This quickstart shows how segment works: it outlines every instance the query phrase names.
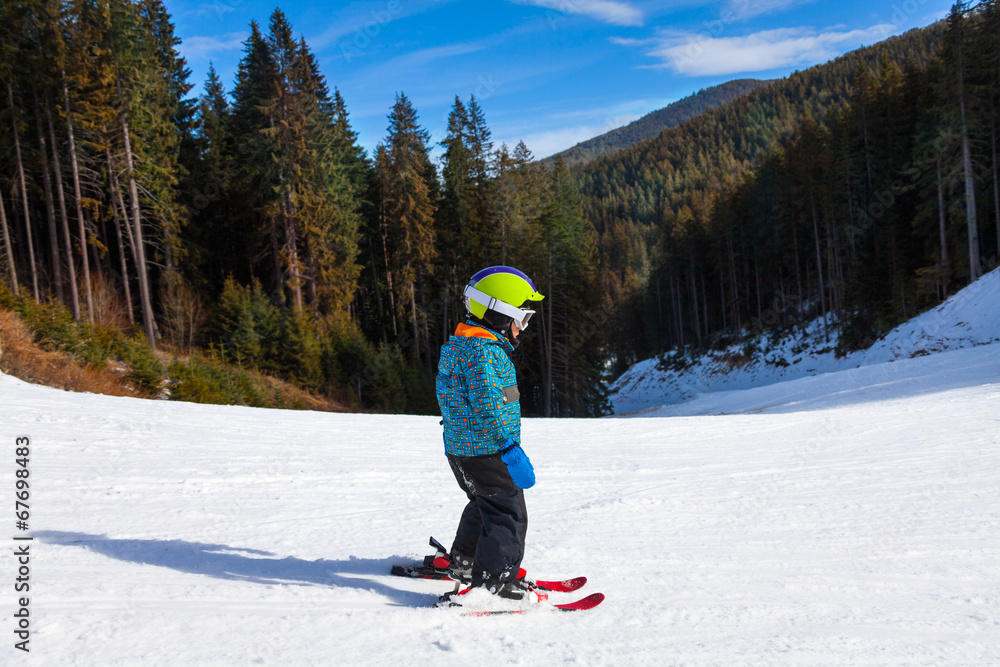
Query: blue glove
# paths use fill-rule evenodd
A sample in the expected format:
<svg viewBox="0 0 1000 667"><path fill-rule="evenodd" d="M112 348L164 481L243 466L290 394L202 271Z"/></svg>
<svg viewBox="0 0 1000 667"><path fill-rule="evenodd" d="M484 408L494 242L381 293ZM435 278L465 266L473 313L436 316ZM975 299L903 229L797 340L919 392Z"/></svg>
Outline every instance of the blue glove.
<svg viewBox="0 0 1000 667"><path fill-rule="evenodd" d="M517 486L522 489L528 489L535 485L535 477L533 467L528 457L519 445L515 445L501 454L501 459L506 465L509 473L512 479Z"/></svg>

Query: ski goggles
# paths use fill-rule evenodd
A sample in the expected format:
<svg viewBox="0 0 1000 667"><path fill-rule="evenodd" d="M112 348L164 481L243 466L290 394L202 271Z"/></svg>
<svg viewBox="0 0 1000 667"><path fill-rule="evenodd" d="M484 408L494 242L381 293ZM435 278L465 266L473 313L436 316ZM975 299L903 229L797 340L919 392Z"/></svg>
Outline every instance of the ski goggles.
<svg viewBox="0 0 1000 667"><path fill-rule="evenodd" d="M524 330L527 326L529 321L536 311L517 308L505 302L499 300L482 292L471 285L467 285L463 293L466 299L471 299L483 305L488 309L493 310L502 314L512 317L519 330Z"/></svg>

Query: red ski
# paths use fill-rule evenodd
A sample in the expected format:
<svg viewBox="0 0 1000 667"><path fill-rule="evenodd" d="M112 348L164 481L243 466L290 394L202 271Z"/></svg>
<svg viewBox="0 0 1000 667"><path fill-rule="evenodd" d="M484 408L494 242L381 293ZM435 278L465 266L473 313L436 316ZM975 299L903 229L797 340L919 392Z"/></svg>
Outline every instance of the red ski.
<svg viewBox="0 0 1000 667"><path fill-rule="evenodd" d="M587 578L583 576L573 578L560 581L535 581L527 580L530 586L551 592L571 592L581 589L587 582Z"/></svg>
<svg viewBox="0 0 1000 667"><path fill-rule="evenodd" d="M414 566L394 565L391 570L391 574L404 577L438 580L453 580L444 569L436 568L432 565ZM587 582L587 577L581 576L563 580L553 581L540 581L526 580L531 586L550 592L571 592L581 589Z"/></svg>
<svg viewBox="0 0 1000 667"><path fill-rule="evenodd" d="M541 609L552 609L562 611L582 611L592 609L602 603L606 597L601 593L595 593L571 603L557 604L550 606L542 606ZM529 612L533 612L535 608L525 608L527 609L509 610L494 610L472 611L461 614L464 616L482 616L512 614L517 614Z"/></svg>
<svg viewBox="0 0 1000 667"><path fill-rule="evenodd" d="M408 565L393 565L391 569L391 575L413 578L458 581L448 573L450 558L445 547L432 536L429 543L436 550L435 554L424 557L422 564ZM530 587L549 592L569 593L580 589L587 583L587 578L582 576L562 580L542 581L533 581L525 578L526 574L525 570L521 567L517 578L526 582ZM468 580L461 583L469 584Z"/></svg>

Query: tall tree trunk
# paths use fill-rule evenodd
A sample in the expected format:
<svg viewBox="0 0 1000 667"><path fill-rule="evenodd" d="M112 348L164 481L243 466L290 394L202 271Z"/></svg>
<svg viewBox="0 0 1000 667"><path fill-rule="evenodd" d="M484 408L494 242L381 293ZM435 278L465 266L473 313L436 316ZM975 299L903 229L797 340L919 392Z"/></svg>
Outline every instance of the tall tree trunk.
<svg viewBox="0 0 1000 667"><path fill-rule="evenodd" d="M728 331L727 310L726 292L725 281L726 283L724 271L719 276L720 280L719 284L720 290L720 298L722 321L722 331Z"/></svg>
<svg viewBox="0 0 1000 667"><path fill-rule="evenodd" d="M54 187L58 197L62 230L67 252L67 264L69 276L70 290L73 305L74 319L79 320L81 315L75 263L73 256L73 248L65 199L64 186L57 141L51 111L50 100L46 94L45 108L48 125L53 160L52 165L55 176ZM82 244L81 249L83 255L86 256L86 246ZM85 244L85 239L80 240Z"/></svg>
<svg viewBox="0 0 1000 667"><path fill-rule="evenodd" d="M377 263L373 243L369 243L369 252L370 254L376 305L376 309L381 337L381 341L383 344L387 342L387 338L384 320L380 283L377 271ZM447 309L446 311L446 325L447 323Z"/></svg>
<svg viewBox="0 0 1000 667"><path fill-rule="evenodd" d="M320 313L320 306L318 296L317 280L318 270L315 254L312 249L312 244L307 243L305 247L305 251L307 259L308 271L307 281L309 301L315 317L318 317Z"/></svg>
<svg viewBox="0 0 1000 667"><path fill-rule="evenodd" d="M940 269L941 275L942 293L942 299L947 298L949 291L950 274L949 257L946 230L946 214L944 196L944 186L942 174L942 169L940 155L936 159L937 193L939 218L940 258L941 265Z"/></svg>
<svg viewBox="0 0 1000 667"><path fill-rule="evenodd" d="M120 113L120 123L122 129L130 195L135 259L137 274L139 279L140 299L143 317L144 330L152 348L156 350L156 326L153 314L147 264L146 262L138 190L135 175L133 154L131 148L130 132L124 108L125 101L121 85L120 77L115 76L119 100L123 107Z"/></svg>
<svg viewBox="0 0 1000 667"><path fill-rule="evenodd" d="M122 219L127 220L126 210L121 192L116 184L110 150L105 151L108 170L109 185L111 200L111 205L118 246L122 280L130 325L134 325L135 321L133 303L127 266L122 228Z"/></svg>
<svg viewBox="0 0 1000 667"><path fill-rule="evenodd" d="M795 269L795 276L797 291L797 311L800 315L802 311L803 292L800 269L800 260L799 245L797 235L797 227L795 224L795 217L792 216L790 225L792 230L792 240Z"/></svg>
<svg viewBox="0 0 1000 667"><path fill-rule="evenodd" d="M9 272L11 290L15 296L19 296L19 286L17 278L16 267L11 243L2 191L0 191L0 226L2 229L4 244L5 254Z"/></svg>
<svg viewBox="0 0 1000 667"><path fill-rule="evenodd" d="M701 288L702 306L703 328L706 337L708 337L710 332L709 323L708 303L704 276L703 273L700 277Z"/></svg>
<svg viewBox="0 0 1000 667"><path fill-rule="evenodd" d="M994 202L994 212L996 229L997 257L1000 261L1000 180L998 178L997 126L995 115L991 120L991 135L992 179ZM991 90L991 107L996 113L996 98L995 93Z"/></svg>
<svg viewBox="0 0 1000 667"><path fill-rule="evenodd" d="M697 289L697 285L694 256L693 251L689 247L689 278L691 290L691 298L692 320L694 325L697 343L700 345L702 340L701 326L699 308L699 299Z"/></svg>
<svg viewBox="0 0 1000 667"><path fill-rule="evenodd" d="M89 245L85 227L78 165L68 89L65 76L65 72L61 70L63 82L64 106L66 117L69 155L78 223L78 231L81 245L82 263L81 269L83 273L88 315L88 320L92 325L94 321L94 305L88 254Z"/></svg>
<svg viewBox="0 0 1000 667"><path fill-rule="evenodd" d="M446 283L444 287L443 309L442 332L442 344L446 343L450 335L449 318L449 309L451 290L451 285Z"/></svg>
<svg viewBox="0 0 1000 667"><path fill-rule="evenodd" d="M58 231L54 207L54 199L52 181L52 177L48 155L48 147L41 117L40 108L38 101L37 91L32 90L33 108L37 133L47 220L49 235L50 253L52 268L52 277L50 289L54 288L57 299L66 306L62 274L62 264L59 253ZM79 319L78 309L73 309L74 318ZM72 260L71 249L68 249L68 260ZM58 183L58 174L55 175Z"/></svg>
<svg viewBox="0 0 1000 667"><path fill-rule="evenodd" d="M548 316L546 324L544 347L547 360L543 378L543 402L546 417L552 417L552 390L554 361L553 356L553 332L554 326L552 309L554 298L552 276L552 251L550 242L548 249L548 305L546 309Z"/></svg>
<svg viewBox="0 0 1000 667"><path fill-rule="evenodd" d="M737 330L742 329L742 322L738 290L737 275L735 261L735 257L731 235L728 235L727 241L729 264L732 289L732 299Z"/></svg>
<svg viewBox="0 0 1000 667"><path fill-rule="evenodd" d="M271 254L274 266L274 288L278 301L278 305L283 309L286 303L284 271L281 255L281 246L279 237L278 220L277 216L272 214L268 216L268 223L271 248Z"/></svg>
<svg viewBox="0 0 1000 667"><path fill-rule="evenodd" d="M760 326L763 321L763 303L758 252L759 248L753 247L754 257L753 263L754 265L754 272L756 299L757 311L758 316L757 320Z"/></svg>
<svg viewBox="0 0 1000 667"><path fill-rule="evenodd" d="M415 285L413 280L408 280L408 288L411 304L411 314L413 334L414 355L414 359L419 361L421 353L418 318L415 295Z"/></svg>
<svg viewBox="0 0 1000 667"><path fill-rule="evenodd" d="M656 271L656 288L657 300L658 322L658 333L657 340L660 345L663 341L663 318L662 307L661 284L661 275L660 271Z"/></svg>
<svg viewBox="0 0 1000 667"><path fill-rule="evenodd" d="M973 172L964 91L964 49L959 38L957 67L958 75L958 91L960 114L966 208L969 248L970 282L978 279L981 274L981 266Z"/></svg>
<svg viewBox="0 0 1000 667"><path fill-rule="evenodd" d="M289 274L295 306L300 313L303 309L303 298L301 268L298 249L297 232L290 195L285 198L284 206L285 210L284 220L285 226L286 246L288 253Z"/></svg>
<svg viewBox="0 0 1000 667"><path fill-rule="evenodd" d="M832 284L831 291L831 302L830 307L833 313L839 318L843 313L843 288L844 282L843 259L841 249L840 237L837 233L836 220L834 217L828 226L831 248L832 246L832 266L830 271Z"/></svg>
<svg viewBox="0 0 1000 667"><path fill-rule="evenodd" d="M675 274L671 266L670 278L671 296L674 315L675 329L675 344L683 348L685 344L683 316L681 298L677 285L679 278L675 279Z"/></svg>
<svg viewBox="0 0 1000 667"><path fill-rule="evenodd" d="M866 200L870 200L874 190L870 151L869 144L869 138L867 116L867 104L868 86L865 85L861 95L861 114L863 138L863 144L868 188L867 193Z"/></svg>
<svg viewBox="0 0 1000 667"><path fill-rule="evenodd" d="M9 106L11 111L12 126L15 143L15 152L20 185L26 235L33 292L33 296L36 302L40 300L37 269L34 250L34 245L30 221L29 204L18 131L11 83L7 82Z"/></svg>
<svg viewBox="0 0 1000 667"><path fill-rule="evenodd" d="M301 267L299 257L295 212L290 189L292 185L290 175L282 171L280 181L285 191L283 195L282 204L284 215L284 228L288 261L289 277L294 301L297 312L301 312L303 308L303 301ZM281 103L281 117L284 152L284 160L292 159L290 117L288 106L288 89L281 83L280 95ZM279 71L279 81L286 80L288 72Z"/></svg>
<svg viewBox="0 0 1000 667"><path fill-rule="evenodd" d="M817 262L817 269L818 283L821 303L821 307L823 315L824 337L827 342L829 341L829 335L827 317L827 311L821 245L818 230L818 224L816 207L811 195L811 206Z"/></svg>
<svg viewBox="0 0 1000 667"><path fill-rule="evenodd" d="M388 232L384 209L384 200L380 202L380 233L383 250L383 257L386 270L387 284L387 290L389 298L389 306L391 317L393 332L393 340L398 339L399 334L397 325L395 299L393 279L390 263L388 257L387 240Z"/></svg>
<svg viewBox="0 0 1000 667"><path fill-rule="evenodd" d="M422 322L422 330L425 354L425 365L430 376L433 377L433 369L432 362L433 350L430 342L429 329L429 323L430 319L426 303L426 291L425 287L426 283L423 274L423 267L418 273L418 280L421 284L421 311L424 315Z"/></svg>
<svg viewBox="0 0 1000 667"><path fill-rule="evenodd" d="M831 222L831 215L827 209L824 214L826 241L826 280L825 284L828 295L828 314L835 311L836 293L836 288L837 282L835 274L835 261L834 234Z"/></svg>

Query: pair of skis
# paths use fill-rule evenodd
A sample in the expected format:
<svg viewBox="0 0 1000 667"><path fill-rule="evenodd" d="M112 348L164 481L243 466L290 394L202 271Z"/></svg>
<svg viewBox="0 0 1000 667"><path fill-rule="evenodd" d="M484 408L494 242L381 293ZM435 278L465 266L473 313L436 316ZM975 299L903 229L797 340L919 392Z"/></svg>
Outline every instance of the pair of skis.
<svg viewBox="0 0 1000 667"><path fill-rule="evenodd" d="M391 574L405 577L455 581L446 568L450 563L446 548L431 536L429 544L437 550L436 555L425 557L422 565L394 565L391 569ZM530 587L549 592L569 593L581 589L587 582L587 577L576 577L568 579L555 581L539 581L524 580ZM591 609L599 605L606 597L601 593L595 593L573 602L553 605L554 609L562 611L581 611ZM513 610L494 610L470 611L464 615L481 616L524 613L531 608ZM522 569L519 579L523 579L524 573Z"/></svg>

